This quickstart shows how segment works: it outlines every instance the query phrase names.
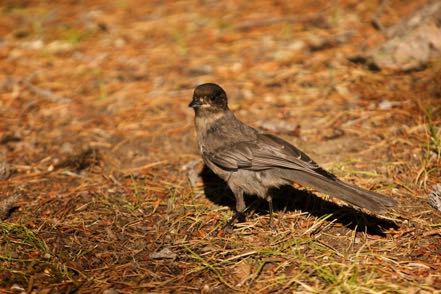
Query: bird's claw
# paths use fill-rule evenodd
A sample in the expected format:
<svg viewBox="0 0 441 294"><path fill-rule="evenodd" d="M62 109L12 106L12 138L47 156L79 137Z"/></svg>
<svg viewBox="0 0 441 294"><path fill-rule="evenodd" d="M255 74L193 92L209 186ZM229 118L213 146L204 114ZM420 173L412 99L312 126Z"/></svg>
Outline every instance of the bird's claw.
<svg viewBox="0 0 441 294"><path fill-rule="evenodd" d="M234 223L237 219L238 222L244 222L246 218L245 213L241 212L236 212L227 222L222 228L223 231L227 233L232 233L234 228Z"/></svg>

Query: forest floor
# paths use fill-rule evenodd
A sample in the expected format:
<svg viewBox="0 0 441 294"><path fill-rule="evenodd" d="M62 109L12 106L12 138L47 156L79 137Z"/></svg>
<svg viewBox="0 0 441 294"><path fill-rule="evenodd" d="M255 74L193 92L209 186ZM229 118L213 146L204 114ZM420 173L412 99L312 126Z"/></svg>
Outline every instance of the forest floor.
<svg viewBox="0 0 441 294"><path fill-rule="evenodd" d="M283 293L290 292L327 293L430 293L441 291L441 213L427 204L428 195L441 178L441 65L434 64L414 72L373 71L348 59L385 39L370 23L380 4L376 1L139 1L19 1L5 0L0 9L0 217L0 293L54 293L211 292ZM233 214L234 199L221 181L204 168L196 146L192 110L187 107L196 84L213 81L223 86L229 95L231 109L247 124L275 133L302 149L316 161L346 181L383 193L397 200L399 207L380 216L349 207L308 189L287 187L276 193L275 232L268 227L268 206L250 197L251 213L245 222L237 224L230 234L221 228ZM426 2L390 0L380 18L385 27L396 23Z"/></svg>

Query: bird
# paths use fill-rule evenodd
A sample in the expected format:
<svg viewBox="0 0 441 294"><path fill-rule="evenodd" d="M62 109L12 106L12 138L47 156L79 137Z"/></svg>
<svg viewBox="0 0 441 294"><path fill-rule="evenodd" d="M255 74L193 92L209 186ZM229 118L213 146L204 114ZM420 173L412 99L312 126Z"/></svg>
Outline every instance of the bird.
<svg viewBox="0 0 441 294"><path fill-rule="evenodd" d="M204 83L195 88L191 102L188 106L195 110L194 122L199 150L205 164L209 169L226 182L236 199L235 212L229 223L237 219L245 219L246 205L244 199L244 194L255 195L268 202L270 215L269 223L272 227L273 203L271 189L295 183L305 186L339 199L351 205L368 210L375 213L380 213L397 204L395 200L379 193L343 182L330 172L321 167L302 151L286 141L274 135L260 131L240 121L229 108L227 95L223 88L214 83Z"/></svg>

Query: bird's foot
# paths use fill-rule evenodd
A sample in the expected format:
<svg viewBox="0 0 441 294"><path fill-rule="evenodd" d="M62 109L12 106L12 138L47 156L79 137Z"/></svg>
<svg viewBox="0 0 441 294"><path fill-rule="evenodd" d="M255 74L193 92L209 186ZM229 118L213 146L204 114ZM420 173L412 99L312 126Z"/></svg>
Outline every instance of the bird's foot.
<svg viewBox="0 0 441 294"><path fill-rule="evenodd" d="M272 232L274 233L278 233L277 227L274 223L272 215L271 214L269 221L269 226Z"/></svg>
<svg viewBox="0 0 441 294"><path fill-rule="evenodd" d="M224 227L228 226L232 226L235 221L237 220L239 222L244 222L246 218L246 217L245 213L241 212L236 212L230 219L226 224Z"/></svg>
<svg viewBox="0 0 441 294"><path fill-rule="evenodd" d="M223 227L222 230L228 233L233 233L234 223L237 219L238 222L244 222L246 218L245 213L241 212L236 212L228 221Z"/></svg>
<svg viewBox="0 0 441 294"><path fill-rule="evenodd" d="M237 219L238 222L243 222L246 220L246 216L244 212L236 212L227 222L227 223L223 225L221 229L217 229L210 234L212 236L218 236L220 232L224 232L229 234L232 233L233 233L234 227L234 223Z"/></svg>

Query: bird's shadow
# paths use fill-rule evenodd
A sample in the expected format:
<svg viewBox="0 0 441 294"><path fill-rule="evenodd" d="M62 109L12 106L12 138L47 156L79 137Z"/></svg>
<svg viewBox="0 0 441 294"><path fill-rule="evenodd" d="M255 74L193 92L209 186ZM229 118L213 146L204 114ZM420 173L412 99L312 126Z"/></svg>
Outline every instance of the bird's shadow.
<svg viewBox="0 0 441 294"><path fill-rule="evenodd" d="M348 206L340 206L332 202L323 199L308 191L295 189L294 187L287 185L276 189L272 189L270 192L273 196L274 211L299 211L306 212L317 217L321 217L332 213L336 222L341 224L350 229L355 230L373 235L385 236L384 230L392 228L398 228L397 224L391 221L374 216ZM225 182L211 171L205 164L199 175L204 183L204 191L207 198L214 203L219 205L228 206L230 209L235 210L235 199L234 195ZM269 214L267 201L262 200L257 204L255 212L258 214ZM245 201L247 206L254 202L258 198L254 196L245 195Z"/></svg>

